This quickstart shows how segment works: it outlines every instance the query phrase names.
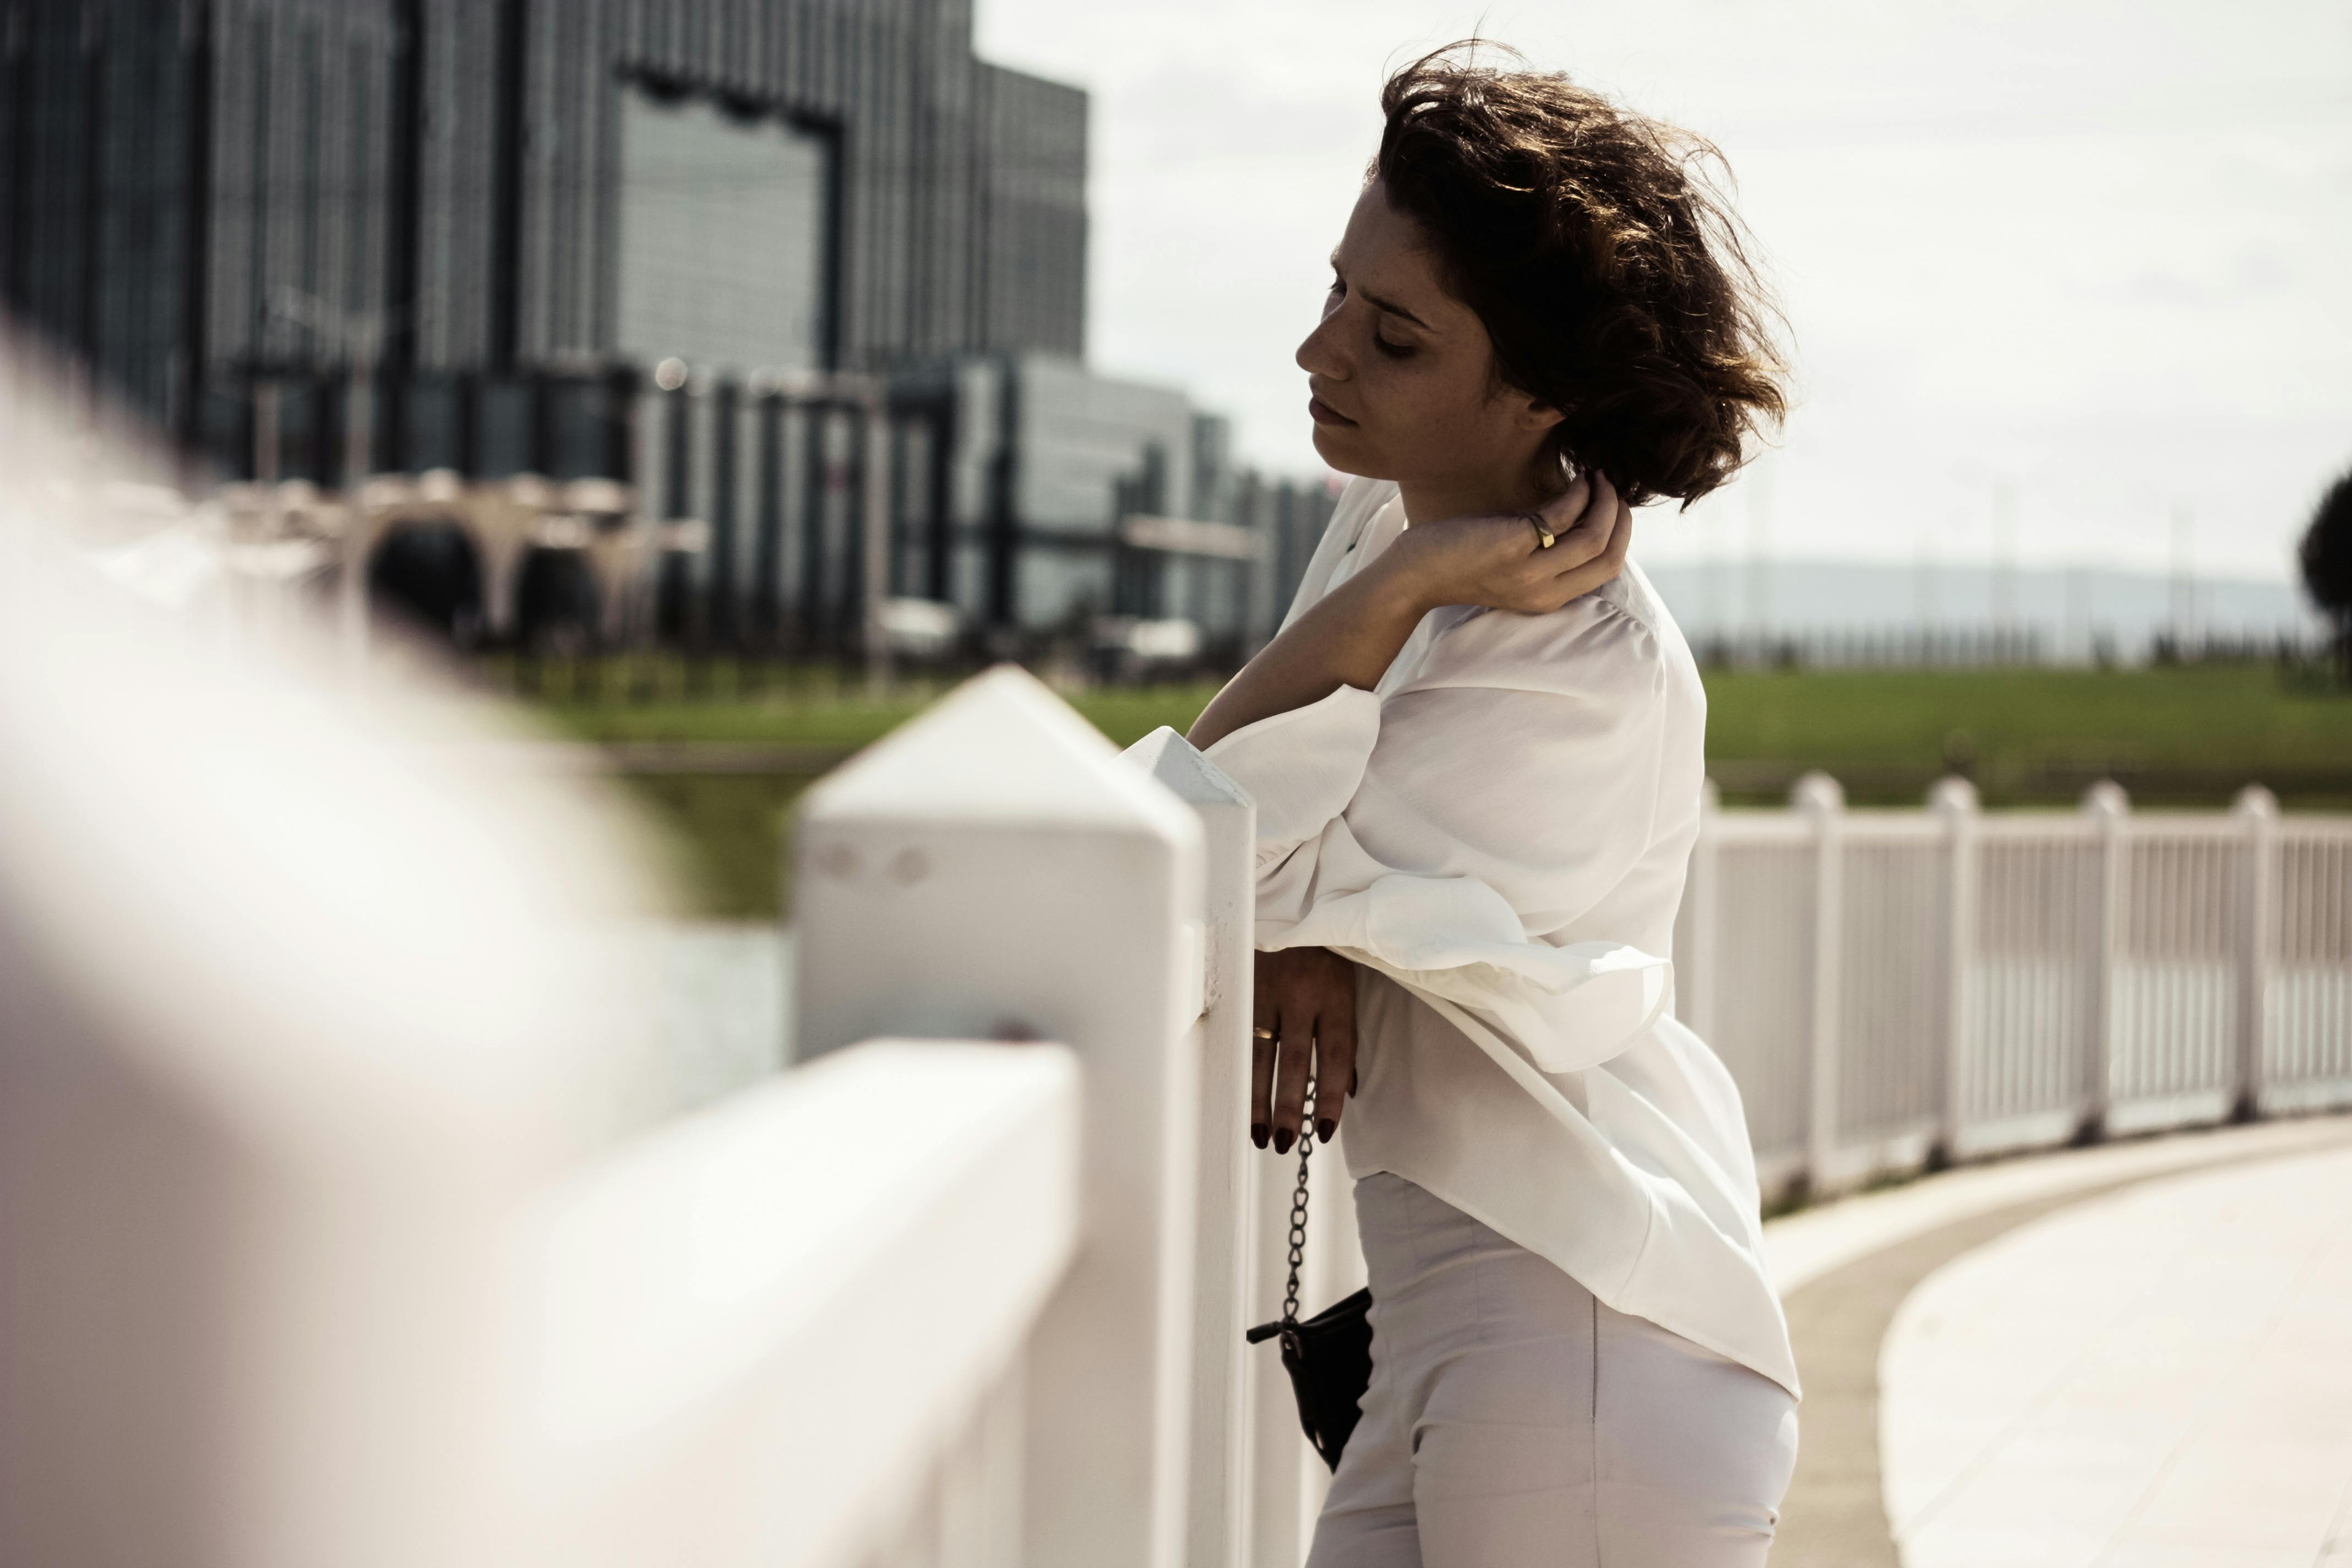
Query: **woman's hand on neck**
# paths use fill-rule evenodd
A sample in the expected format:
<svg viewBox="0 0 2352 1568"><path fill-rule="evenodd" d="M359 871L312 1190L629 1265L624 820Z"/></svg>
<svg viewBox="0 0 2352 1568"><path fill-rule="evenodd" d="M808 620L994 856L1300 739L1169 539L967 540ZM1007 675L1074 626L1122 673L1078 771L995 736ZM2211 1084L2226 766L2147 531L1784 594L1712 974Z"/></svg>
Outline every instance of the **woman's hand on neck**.
<svg viewBox="0 0 2352 1568"><path fill-rule="evenodd" d="M1604 477L1569 484L1549 504L1538 501L1517 512L1487 510L1437 517L1406 533L1307 608L1252 659L1212 700L1189 731L1192 743L1204 749L1249 723L1319 701L1343 685L1372 690L1428 611L1446 605L1468 604L1529 614L1547 614L1615 577L1623 565L1631 534L1631 514ZM1544 547L1525 511L1539 510L1554 542Z"/></svg>

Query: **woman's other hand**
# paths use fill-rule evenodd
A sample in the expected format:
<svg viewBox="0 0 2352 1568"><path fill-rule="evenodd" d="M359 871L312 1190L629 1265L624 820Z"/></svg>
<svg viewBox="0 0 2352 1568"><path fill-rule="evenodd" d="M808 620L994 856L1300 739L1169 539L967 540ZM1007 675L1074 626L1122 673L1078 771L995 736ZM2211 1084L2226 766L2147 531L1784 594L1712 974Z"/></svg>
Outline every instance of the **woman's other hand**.
<svg viewBox="0 0 2352 1568"><path fill-rule="evenodd" d="M1383 556L1381 564L1402 575L1413 597L1423 605L1473 605L1526 614L1548 614L1617 577L1625 563L1632 530L1630 510L1604 476L1580 477L1537 513L1556 542L1545 549L1526 513L1466 516L1409 527Z"/></svg>
<svg viewBox="0 0 2352 1568"><path fill-rule="evenodd" d="M1347 1094L1352 1091L1355 1071L1355 965L1324 948L1311 947L1255 953L1251 1138L1261 1150L1271 1141L1276 1153L1286 1153L1299 1136L1306 1116L1305 1100L1310 1069L1316 1080L1314 1113L1318 1141L1328 1142L1336 1130Z"/></svg>

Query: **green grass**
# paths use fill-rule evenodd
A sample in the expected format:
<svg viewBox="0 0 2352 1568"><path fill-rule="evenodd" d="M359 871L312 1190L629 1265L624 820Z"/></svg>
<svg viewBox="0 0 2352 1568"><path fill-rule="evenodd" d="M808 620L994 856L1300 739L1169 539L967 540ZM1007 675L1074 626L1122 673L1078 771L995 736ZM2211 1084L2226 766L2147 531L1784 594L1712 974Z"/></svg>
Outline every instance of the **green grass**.
<svg viewBox="0 0 2352 1568"><path fill-rule="evenodd" d="M787 905L783 869L790 839L792 808L814 777L806 774L762 773L739 774L620 774L617 782L645 808L665 849L685 909L700 917L722 920L772 919Z"/></svg>
<svg viewBox="0 0 2352 1568"><path fill-rule="evenodd" d="M936 698L934 689L885 702L868 701L858 696L799 698L779 689L767 694L731 700L621 704L557 700L540 705L539 711L558 729L576 738L602 742L672 742L746 743L855 749L879 738ZM1214 684L1073 693L1072 705L1117 743L1124 747L1163 723L1186 728L1216 689Z"/></svg>
<svg viewBox="0 0 2352 1568"><path fill-rule="evenodd" d="M1769 763L1821 768L1844 779L1855 798L1911 798L1950 765L1972 773L1990 805L2070 803L2091 780L2111 774L2149 805L2221 805L2245 783L2264 782L2292 806L2339 806L2352 802L2352 694L2287 680L2273 668L2248 665L2107 671L2042 669L1954 671L1730 672L1709 676L1709 757L1728 788L1734 777L1768 778Z"/></svg>
<svg viewBox="0 0 2352 1568"><path fill-rule="evenodd" d="M730 689L728 682L710 696L635 702L596 700L568 679L531 706L534 715L563 737L603 743L719 743L849 752L877 740L935 699L937 690L919 689L886 702L869 701L827 679L771 681L761 689ZM793 807L817 774L806 772L709 773L667 772L619 773L618 781L646 809L666 847L688 909L716 919L772 919L788 900L782 873L789 847ZM1216 689L1212 685L1073 693L1073 705L1115 743L1124 747L1162 724L1187 727Z"/></svg>
<svg viewBox="0 0 2352 1568"><path fill-rule="evenodd" d="M1734 805L1780 800L1797 772L1818 767L1840 777L1857 804L1913 802L1950 764L1966 767L1991 805L2070 805L2092 778L2118 776L2143 805L2221 808L2245 782L2267 783L2291 809L2352 809L2352 692L2298 686L2265 666L2105 671L2074 670L1715 672L1708 677L1710 765ZM826 679L659 701L545 700L534 706L561 733L597 742L732 742L845 752L874 741L919 710L929 693L870 702ZM772 916L786 896L779 882L790 809L812 773L678 773L625 775L624 782L669 830L692 905L714 917ZM1126 745L1162 723L1184 729L1213 691L1213 686L1078 692L1073 705L1117 744Z"/></svg>
<svg viewBox="0 0 2352 1568"><path fill-rule="evenodd" d="M1972 737L1980 756L2204 762L2218 752L2249 762L2352 764L2352 697L2293 690L2267 666L2218 666L2102 672L2053 669L1937 671L1725 672L1709 675L1709 753L1731 757L1836 758L1882 763L1939 760L1948 738L1959 731Z"/></svg>

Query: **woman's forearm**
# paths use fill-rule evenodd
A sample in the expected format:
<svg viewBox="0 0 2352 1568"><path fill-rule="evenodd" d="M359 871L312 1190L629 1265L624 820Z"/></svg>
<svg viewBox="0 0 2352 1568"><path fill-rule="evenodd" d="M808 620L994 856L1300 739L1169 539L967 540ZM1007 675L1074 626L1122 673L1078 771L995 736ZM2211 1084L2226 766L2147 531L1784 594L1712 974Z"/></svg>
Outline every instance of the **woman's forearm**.
<svg viewBox="0 0 2352 1568"><path fill-rule="evenodd" d="M1370 689L1381 678L1429 608L1407 572L1385 569L1391 557L1383 557L1317 603L1265 647L1216 695L1192 726L1187 738L1202 749L1256 721L1316 703L1343 685Z"/></svg>
<svg viewBox="0 0 2352 1568"><path fill-rule="evenodd" d="M1527 614L1547 614L1618 576L1632 534L1627 509L1604 477L1578 479L1536 512L1473 516L1414 525L1340 586L1325 595L1263 649L1209 702L1188 734L1202 749L1257 721L1318 702L1343 685L1374 689L1429 609L1446 605L1472 605Z"/></svg>

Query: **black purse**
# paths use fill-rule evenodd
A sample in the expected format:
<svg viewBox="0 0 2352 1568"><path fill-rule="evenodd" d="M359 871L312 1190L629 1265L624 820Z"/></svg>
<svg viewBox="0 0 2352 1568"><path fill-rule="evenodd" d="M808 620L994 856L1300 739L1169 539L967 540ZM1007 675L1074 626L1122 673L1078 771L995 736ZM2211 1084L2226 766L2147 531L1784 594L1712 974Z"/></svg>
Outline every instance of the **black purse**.
<svg viewBox="0 0 2352 1568"><path fill-rule="evenodd" d="M1297 1316L1301 1268L1305 1254L1311 1131L1302 1129L1297 1184L1292 1207L1288 1249L1288 1275L1282 1319L1246 1330L1245 1341L1252 1345L1276 1337L1282 1363L1291 1380L1305 1436L1329 1468L1336 1471L1348 1438L1360 1419L1361 1400L1370 1379L1372 1331L1367 1316L1373 1298L1369 1289L1360 1289L1303 1322Z"/></svg>

